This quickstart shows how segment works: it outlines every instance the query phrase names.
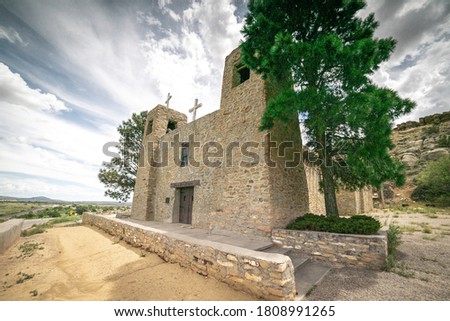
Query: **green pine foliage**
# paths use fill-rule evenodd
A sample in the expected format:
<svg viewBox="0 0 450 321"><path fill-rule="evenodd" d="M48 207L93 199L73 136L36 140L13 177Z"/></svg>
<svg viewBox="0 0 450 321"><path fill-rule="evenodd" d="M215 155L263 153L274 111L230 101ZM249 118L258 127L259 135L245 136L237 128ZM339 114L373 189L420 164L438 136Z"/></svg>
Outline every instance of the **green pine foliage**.
<svg viewBox="0 0 450 321"><path fill-rule="evenodd" d="M148 112L144 111L138 114L133 113L131 118L123 122L117 129L120 135L119 143L117 147L118 152L118 156L112 158L110 162L103 164L98 175L100 182L104 184L106 188L105 195L111 198L125 203L129 198L134 189L139 160L139 155L141 148L147 113Z"/></svg>
<svg viewBox="0 0 450 321"><path fill-rule="evenodd" d="M276 122L284 122L301 117L308 139L307 146L317 154L320 160L327 215L338 216L335 190L338 185L351 190L370 185L378 187L384 181L393 180L399 185L404 184L403 166L390 157L388 152L393 146L390 138L393 120L413 109L414 105L412 101L400 98L395 91L377 86L369 78L379 67L382 62L387 60L395 47L395 42L392 38L380 39L373 37L378 24L372 13L364 19L357 16L358 11L365 7L363 0L328 0L320 1L298 0L255 0L249 2L249 11L243 28L244 40L241 46L244 60L247 66L280 88L277 95L270 101L262 118L260 130L271 129Z"/></svg>
<svg viewBox="0 0 450 321"><path fill-rule="evenodd" d="M349 218L339 217L327 217L308 213L303 216L297 218L294 222L290 223L287 227L289 229L327 232L347 234L353 234L372 235L377 234L381 226L379 221L371 217L363 215L356 215Z"/></svg>

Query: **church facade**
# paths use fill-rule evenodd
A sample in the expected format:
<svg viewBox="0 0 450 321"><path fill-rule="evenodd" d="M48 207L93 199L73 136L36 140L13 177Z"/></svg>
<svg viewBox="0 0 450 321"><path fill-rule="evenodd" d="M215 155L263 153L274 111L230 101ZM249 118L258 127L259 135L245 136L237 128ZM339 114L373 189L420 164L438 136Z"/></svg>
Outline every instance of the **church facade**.
<svg viewBox="0 0 450 321"><path fill-rule="evenodd" d="M302 159L302 145L298 120L294 116L290 124L277 124L269 131L259 131L260 120L268 102L277 92L277 87L268 83L247 68L241 61L240 49L236 48L225 60L220 109L187 124L187 116L160 104L148 112L135 188L131 215L132 219L191 224L195 227L211 230L229 230L245 234L269 236L273 228L283 228L295 218L308 212L324 213L324 199L318 188L320 177L316 168L305 165ZM355 214L372 210L372 199L368 190L354 192L341 192L340 208L343 214Z"/></svg>

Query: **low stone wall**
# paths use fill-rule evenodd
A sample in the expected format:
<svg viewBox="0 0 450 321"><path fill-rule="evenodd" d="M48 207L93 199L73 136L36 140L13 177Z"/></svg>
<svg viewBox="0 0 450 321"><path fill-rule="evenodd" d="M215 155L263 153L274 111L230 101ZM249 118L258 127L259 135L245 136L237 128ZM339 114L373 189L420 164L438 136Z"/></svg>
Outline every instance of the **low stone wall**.
<svg viewBox="0 0 450 321"><path fill-rule="evenodd" d="M280 229L272 230L272 238L273 242L287 248L292 248L302 254L307 255L317 260L328 262L335 266L349 266L373 269L384 269L386 265L387 249L387 239L385 235L354 235L331 233Z"/></svg>
<svg viewBox="0 0 450 321"><path fill-rule="evenodd" d="M205 240L201 240L182 235L167 232L110 217L85 212L83 216L83 223L97 227L112 235L117 236L132 245L157 254L166 261L178 263L182 266L187 267L200 274L213 277L230 285L235 288L267 300L292 300L295 296L296 291L295 286L294 269L291 259L285 255L259 252L229 245Z"/></svg>
<svg viewBox="0 0 450 321"><path fill-rule="evenodd" d="M20 236L23 223L24 219L12 219L0 224L0 254L7 250Z"/></svg>

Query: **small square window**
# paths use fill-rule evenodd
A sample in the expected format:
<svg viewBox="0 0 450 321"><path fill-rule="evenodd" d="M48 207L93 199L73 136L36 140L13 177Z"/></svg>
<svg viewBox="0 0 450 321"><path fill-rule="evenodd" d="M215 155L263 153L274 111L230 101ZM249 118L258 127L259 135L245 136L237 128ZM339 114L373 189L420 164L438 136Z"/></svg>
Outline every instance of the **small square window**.
<svg viewBox="0 0 450 321"><path fill-rule="evenodd" d="M166 133L170 132L171 131L176 129L177 127L177 123L173 121L169 121L167 127Z"/></svg>
<svg viewBox="0 0 450 321"><path fill-rule="evenodd" d="M241 63L236 65L235 65L233 73L233 87L237 86L243 83L249 79L250 77L250 71L248 67Z"/></svg>
<svg viewBox="0 0 450 321"><path fill-rule="evenodd" d="M250 78L250 72L249 68L245 67L242 67L242 68L238 70L240 81L241 84Z"/></svg>

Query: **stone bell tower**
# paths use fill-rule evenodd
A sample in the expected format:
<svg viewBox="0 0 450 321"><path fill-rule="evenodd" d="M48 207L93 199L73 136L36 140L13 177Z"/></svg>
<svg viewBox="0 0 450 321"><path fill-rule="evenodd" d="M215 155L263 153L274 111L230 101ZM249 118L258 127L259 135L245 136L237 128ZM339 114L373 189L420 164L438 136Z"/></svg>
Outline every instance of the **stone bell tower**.
<svg viewBox="0 0 450 321"><path fill-rule="evenodd" d="M157 105L155 108L148 112L146 122L143 140L143 148L140 154L138 171L137 173L132 206L131 218L142 220L154 220L155 214L154 210L155 206L154 201L154 196L156 185L156 169L152 164L155 160L155 154L159 145L159 139L168 132L186 124L187 122L187 116L174 110L162 105Z"/></svg>

